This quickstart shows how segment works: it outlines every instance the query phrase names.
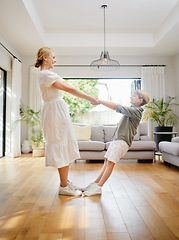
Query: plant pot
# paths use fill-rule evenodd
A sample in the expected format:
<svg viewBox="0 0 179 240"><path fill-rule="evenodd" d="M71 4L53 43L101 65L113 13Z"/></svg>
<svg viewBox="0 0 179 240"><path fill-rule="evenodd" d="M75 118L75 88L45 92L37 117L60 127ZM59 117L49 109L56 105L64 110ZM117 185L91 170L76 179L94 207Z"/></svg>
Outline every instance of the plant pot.
<svg viewBox="0 0 179 240"><path fill-rule="evenodd" d="M22 144L22 153L29 153L31 150L29 143L29 140L24 140L24 142Z"/></svg>
<svg viewBox="0 0 179 240"><path fill-rule="evenodd" d="M32 156L35 157L44 157L45 155L45 148L41 147L37 148L33 148Z"/></svg>
<svg viewBox="0 0 179 240"><path fill-rule="evenodd" d="M157 151L159 151L159 146L158 148L159 142L164 141L169 141L170 143L172 136L172 134L161 134L155 134L156 150ZM158 127L154 127L154 132L163 132L165 133L170 132L172 133L173 129L173 126L166 126L162 127L160 126L156 126Z"/></svg>

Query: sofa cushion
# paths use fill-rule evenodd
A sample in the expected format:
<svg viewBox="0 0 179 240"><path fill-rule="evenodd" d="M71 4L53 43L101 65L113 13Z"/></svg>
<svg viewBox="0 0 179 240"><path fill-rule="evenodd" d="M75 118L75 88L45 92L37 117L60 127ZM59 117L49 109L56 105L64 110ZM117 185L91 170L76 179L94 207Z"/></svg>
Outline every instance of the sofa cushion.
<svg viewBox="0 0 179 240"><path fill-rule="evenodd" d="M179 156L179 143L175 142L171 142L163 141L159 143L159 147L160 151L164 152L177 156Z"/></svg>
<svg viewBox="0 0 179 240"><path fill-rule="evenodd" d="M179 144L179 137L173 137L172 140L172 142L178 142Z"/></svg>
<svg viewBox="0 0 179 240"><path fill-rule="evenodd" d="M135 136L134 137L133 141L138 141L140 139L139 130L139 126L137 129L137 132Z"/></svg>
<svg viewBox="0 0 179 240"><path fill-rule="evenodd" d="M152 141L152 138L149 136L140 136L140 140L143 141Z"/></svg>
<svg viewBox="0 0 179 240"><path fill-rule="evenodd" d="M148 150L154 150L155 148L155 142L153 141L133 141L131 147L130 146L129 150L141 150L139 151L145 150L143 151Z"/></svg>
<svg viewBox="0 0 179 240"><path fill-rule="evenodd" d="M91 140L94 141L99 141L104 142L104 132L103 125L91 125Z"/></svg>
<svg viewBox="0 0 179 240"><path fill-rule="evenodd" d="M80 152L81 150L92 151L103 151L105 148L105 143L100 141L78 141L78 145Z"/></svg>
<svg viewBox="0 0 179 240"><path fill-rule="evenodd" d="M155 149L155 142L153 141L133 141L131 147L130 146L129 151L136 150L140 151L153 150ZM106 144L106 148L107 150L111 142L107 142Z"/></svg>
<svg viewBox="0 0 179 240"><path fill-rule="evenodd" d="M104 126L104 141L107 142L111 141L112 139L112 137L116 129L116 126Z"/></svg>
<svg viewBox="0 0 179 240"><path fill-rule="evenodd" d="M91 139L91 125L83 126L81 126L74 124L72 126L75 137L77 141L90 141Z"/></svg>
<svg viewBox="0 0 179 240"><path fill-rule="evenodd" d="M109 148L111 141L110 141L106 143L105 144L105 149L107 150Z"/></svg>
<svg viewBox="0 0 179 240"><path fill-rule="evenodd" d="M80 151L80 155L81 159L90 160L104 160L105 151Z"/></svg>
<svg viewBox="0 0 179 240"><path fill-rule="evenodd" d="M139 135L142 136L148 135L148 133L147 122L140 122L139 127Z"/></svg>

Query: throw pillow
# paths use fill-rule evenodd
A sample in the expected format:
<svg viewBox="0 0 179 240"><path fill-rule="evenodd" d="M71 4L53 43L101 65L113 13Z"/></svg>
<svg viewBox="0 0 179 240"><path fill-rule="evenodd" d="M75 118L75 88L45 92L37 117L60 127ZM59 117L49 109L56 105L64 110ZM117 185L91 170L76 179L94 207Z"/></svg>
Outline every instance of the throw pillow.
<svg viewBox="0 0 179 240"><path fill-rule="evenodd" d="M139 141L140 139L139 130L139 126L137 129L137 133L134 137L133 141Z"/></svg>
<svg viewBox="0 0 179 240"><path fill-rule="evenodd" d="M75 137L77 141L90 141L91 139L91 128L90 124L89 126L80 126L75 124L73 125L72 126Z"/></svg>

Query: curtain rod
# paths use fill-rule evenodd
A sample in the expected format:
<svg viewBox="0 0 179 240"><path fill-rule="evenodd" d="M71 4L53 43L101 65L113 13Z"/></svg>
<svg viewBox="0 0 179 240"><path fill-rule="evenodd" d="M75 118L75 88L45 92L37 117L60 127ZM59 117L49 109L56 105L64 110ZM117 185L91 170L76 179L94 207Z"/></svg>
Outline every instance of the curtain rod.
<svg viewBox="0 0 179 240"><path fill-rule="evenodd" d="M21 63L22 63L20 59L19 59L9 50L0 42L0 45L12 56L14 56L12 57L16 59Z"/></svg>
<svg viewBox="0 0 179 240"><path fill-rule="evenodd" d="M121 65L118 67L164 67L167 65ZM55 64L54 67L90 67L90 65L80 65L76 64L72 65L65 65Z"/></svg>

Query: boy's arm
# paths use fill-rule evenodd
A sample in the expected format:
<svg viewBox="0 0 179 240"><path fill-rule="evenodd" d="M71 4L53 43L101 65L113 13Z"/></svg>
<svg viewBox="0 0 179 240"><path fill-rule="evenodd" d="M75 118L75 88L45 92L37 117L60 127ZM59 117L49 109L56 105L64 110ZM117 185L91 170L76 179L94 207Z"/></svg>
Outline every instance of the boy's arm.
<svg viewBox="0 0 179 240"><path fill-rule="evenodd" d="M109 101L99 100L97 101L101 102L99 103L113 110L117 110L117 104L114 103Z"/></svg>

